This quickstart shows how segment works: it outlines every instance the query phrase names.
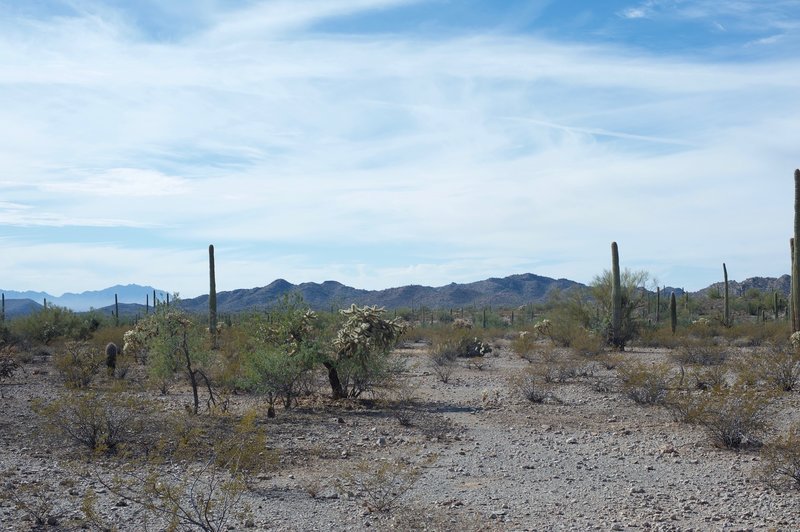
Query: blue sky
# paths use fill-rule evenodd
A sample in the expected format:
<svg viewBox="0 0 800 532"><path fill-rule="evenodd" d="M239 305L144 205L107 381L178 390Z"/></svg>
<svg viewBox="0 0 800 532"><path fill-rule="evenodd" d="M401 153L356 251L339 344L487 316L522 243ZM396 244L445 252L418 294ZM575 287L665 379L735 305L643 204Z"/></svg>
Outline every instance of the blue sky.
<svg viewBox="0 0 800 532"><path fill-rule="evenodd" d="M662 284L697 290L721 279L723 261L733 279L789 273L788 246L793 214L793 170L800 165L800 0L739 0L521 1L473 0L91 1L0 1L0 289L79 292L124 283L150 284L189 297L207 292L207 245L216 246L218 291L261 286L279 277L294 282L337 280L359 288L376 289L415 283L434 286L526 272L587 282L608 267L611 241L618 241L623 266L646 270Z"/></svg>

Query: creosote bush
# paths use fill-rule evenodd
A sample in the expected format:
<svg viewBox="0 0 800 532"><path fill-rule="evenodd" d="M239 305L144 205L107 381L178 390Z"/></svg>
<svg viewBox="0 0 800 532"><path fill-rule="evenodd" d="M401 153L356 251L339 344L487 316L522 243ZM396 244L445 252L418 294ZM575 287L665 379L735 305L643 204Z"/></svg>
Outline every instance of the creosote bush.
<svg viewBox="0 0 800 532"><path fill-rule="evenodd" d="M771 345L759 350L751 363L758 378L776 389L788 392L797 389L800 378L800 350L794 349L786 345L779 346Z"/></svg>
<svg viewBox="0 0 800 532"><path fill-rule="evenodd" d="M512 388L521 398L532 403L542 403L549 400L554 402L555 398L553 395L551 387L547 384L542 376L533 368L528 368L520 374L516 375L511 378L510 383Z"/></svg>
<svg viewBox="0 0 800 532"><path fill-rule="evenodd" d="M621 391L638 404L664 404L673 379L671 366L665 364L653 365L644 364L638 361L627 361L618 366L617 370L621 384Z"/></svg>
<svg viewBox="0 0 800 532"><path fill-rule="evenodd" d="M89 385L97 374L99 369L105 363L105 356L91 344L85 341L67 341L54 357L54 364L68 387L83 388Z"/></svg>
<svg viewBox="0 0 800 532"><path fill-rule="evenodd" d="M760 394L753 390L739 387L733 387L726 389L715 389L705 393L696 418L700 424L706 428L715 444L721 447L731 449L737 449L746 444L753 445L760 445L758 438L766 426L766 415L765 410L769 400L768 395Z"/></svg>
<svg viewBox="0 0 800 532"><path fill-rule="evenodd" d="M2 346L0 349L0 398L3 397L2 387L2 382L13 377L13 376L20 367L16 359L16 350L11 346Z"/></svg>
<svg viewBox="0 0 800 532"><path fill-rule="evenodd" d="M795 425L790 428L786 434L765 445L761 451L763 463L763 475L766 481L774 485L788 484L792 487L800 489L800 426Z"/></svg>
<svg viewBox="0 0 800 532"><path fill-rule="evenodd" d="M352 471L348 471L341 475L336 487L340 492L353 495L361 499L369 511L387 512L393 509L399 500L412 488L422 474L422 468L429 466L437 460L436 455L431 455L418 463L413 463L405 459L383 459L375 461L361 461L357 463Z"/></svg>
<svg viewBox="0 0 800 532"><path fill-rule="evenodd" d="M75 444L85 447L94 453L109 454L117 453L121 445L130 440L140 425L137 415L137 410L143 407L133 399L114 392L101 393L97 392L69 391L49 403L40 402L33 405L34 409L43 419L47 430Z"/></svg>

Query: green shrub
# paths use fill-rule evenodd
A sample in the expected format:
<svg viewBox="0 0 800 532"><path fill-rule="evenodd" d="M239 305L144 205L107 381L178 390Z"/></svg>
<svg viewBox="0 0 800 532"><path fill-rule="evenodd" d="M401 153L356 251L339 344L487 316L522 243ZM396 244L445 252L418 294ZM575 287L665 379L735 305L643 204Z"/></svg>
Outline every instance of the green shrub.
<svg viewBox="0 0 800 532"><path fill-rule="evenodd" d="M53 361L56 368L61 375L67 387L82 388L88 386L97 374L99 369L105 363L105 356L92 345L85 341L68 341L56 354Z"/></svg>

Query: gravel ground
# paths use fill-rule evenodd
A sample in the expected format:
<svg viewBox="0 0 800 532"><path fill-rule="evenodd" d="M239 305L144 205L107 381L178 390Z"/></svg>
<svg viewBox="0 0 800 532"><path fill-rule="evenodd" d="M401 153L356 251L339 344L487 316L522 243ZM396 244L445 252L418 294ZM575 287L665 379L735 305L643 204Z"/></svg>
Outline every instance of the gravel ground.
<svg viewBox="0 0 800 532"><path fill-rule="evenodd" d="M769 487L760 478L761 461L758 450L731 451L715 448L701 427L674 422L665 408L639 406L618 392L597 392L586 377L553 387L553 400L540 404L529 403L517 395L508 381L530 365L500 345L479 370L461 363L448 383L441 383L425 363L424 346L415 344L398 351L409 367L407 381L413 401L391 410L369 401L335 404L318 400L288 411L279 408L277 419L264 419L270 448L277 452L278 462L269 472L257 476L242 500L252 509L248 516L230 518L229 530L592 530L800 530L800 491ZM55 441L40 432L38 416L31 411L32 399L53 397L61 385L46 360L37 360L2 389L0 431L0 481L34 510L25 511L8 500L0 500L0 528L7 530L37 529L31 515L40 503L40 514L52 518L49 530L80 530L81 501L90 487L97 495L97 510L102 519L124 530L144 530L146 514L139 506L122 499L97 482L76 473L88 460L66 442ZM363 491L342 479L374 480L369 470L389 458L406 460L400 474L415 472L418 480L386 511L371 510ZM798 394L783 394L774 408L775 426L797 419ZM189 397L185 389L156 400L180 410ZM624 356L648 360L664 358L665 351L633 349ZM94 459L91 466L112 476L115 461ZM230 401L232 410L250 407L253 398L237 396ZM609 377L612 373L596 365L594 377ZM151 520L148 529L159 530L163 524ZM39 483L41 494L30 488ZM405 427L397 417L411 421Z"/></svg>

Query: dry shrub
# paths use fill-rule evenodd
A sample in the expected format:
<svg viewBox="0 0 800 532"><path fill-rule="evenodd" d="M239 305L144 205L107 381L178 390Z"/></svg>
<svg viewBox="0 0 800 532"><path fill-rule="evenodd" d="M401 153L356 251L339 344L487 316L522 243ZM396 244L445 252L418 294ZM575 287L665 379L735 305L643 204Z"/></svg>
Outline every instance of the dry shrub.
<svg viewBox="0 0 800 532"><path fill-rule="evenodd" d="M381 459L373 461L364 460L355 464L353 471L345 472L337 482L336 488L348 497L353 496L361 499L365 507L370 511L388 512L412 488L422 474L422 468L431 465L436 459L436 455L431 455L419 463L415 464L405 459Z"/></svg>
<svg viewBox="0 0 800 532"><path fill-rule="evenodd" d="M800 378L800 352L786 345L771 345L758 351L751 363L758 378L773 387L786 392L797 389Z"/></svg>
<svg viewBox="0 0 800 532"><path fill-rule="evenodd" d="M670 354L670 358L682 366L693 365L709 366L721 364L725 362L727 355L726 350L712 339L706 338L690 338L682 338Z"/></svg>
<svg viewBox="0 0 800 532"><path fill-rule="evenodd" d="M29 519L38 527L53 526L57 525L60 514L55 512L55 507L53 494L54 488L45 480L34 480L29 482L15 482L11 481L5 482L0 491L0 501L9 501L19 510L26 514Z"/></svg>
<svg viewBox="0 0 800 532"><path fill-rule="evenodd" d="M99 369L105 362L105 355L93 345L85 341L67 341L54 357L54 364L68 387L81 388L88 386L97 374Z"/></svg>
<svg viewBox="0 0 800 532"><path fill-rule="evenodd" d="M57 399L49 403L38 403L33 405L35 412L45 420L47 430L74 443L85 447L95 453L115 454L124 443L130 440L140 425L137 411L145 407L132 398L127 398L115 392L106 393L68 392L63 394Z"/></svg>
<svg viewBox="0 0 800 532"><path fill-rule="evenodd" d="M727 389L715 389L700 395L703 399L697 414L697 422L706 428L715 444L721 447L731 449L737 449L745 445L759 445L758 437L766 427L766 415L765 410L769 402L769 396L757 393L753 390L740 387L734 387Z"/></svg>
<svg viewBox="0 0 800 532"><path fill-rule="evenodd" d="M458 355L453 343L441 343L433 346L429 353L429 359L430 365L439 380L443 383L449 382L450 377L457 366L456 359Z"/></svg>
<svg viewBox="0 0 800 532"><path fill-rule="evenodd" d="M725 365L715 365L693 370L690 374L690 378L692 382L693 387L697 389L703 390L715 388L722 388L727 386L727 376L728 370Z"/></svg>
<svg viewBox="0 0 800 532"><path fill-rule="evenodd" d="M648 327L642 327L639 331L639 335L636 344L645 347L659 348L658 347L671 349L675 347L679 341L680 337L673 334L669 326L652 326Z"/></svg>
<svg viewBox="0 0 800 532"><path fill-rule="evenodd" d="M20 367L16 358L16 350L10 346L0 347L0 384L5 380L12 378L13 376ZM2 387L0 387L0 398L3 397Z"/></svg>
<svg viewBox="0 0 800 532"><path fill-rule="evenodd" d="M663 404L667 398L667 394L672 382L671 367L666 364L650 365L635 361L626 361L617 368L622 392L638 404Z"/></svg>
<svg viewBox="0 0 800 532"><path fill-rule="evenodd" d="M575 331L572 337L570 345L570 349L576 354L587 357L592 357L603 353L605 345L604 339L591 331L582 328Z"/></svg>
<svg viewBox="0 0 800 532"><path fill-rule="evenodd" d="M764 446L762 450L763 470L763 475L766 481L777 486L788 482L790 486L800 489L800 425L795 425L783 436L778 438Z"/></svg>
<svg viewBox="0 0 800 532"><path fill-rule="evenodd" d="M536 372L533 368L528 368L520 374L513 376L510 380L510 384L513 390L521 397L527 401L534 403L542 403L546 401L555 401L551 387L545 383L543 377Z"/></svg>

